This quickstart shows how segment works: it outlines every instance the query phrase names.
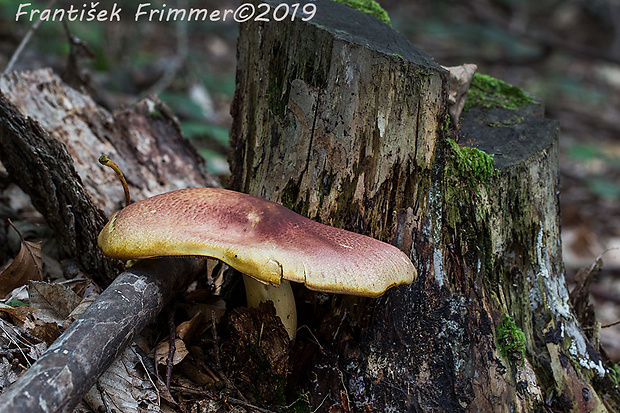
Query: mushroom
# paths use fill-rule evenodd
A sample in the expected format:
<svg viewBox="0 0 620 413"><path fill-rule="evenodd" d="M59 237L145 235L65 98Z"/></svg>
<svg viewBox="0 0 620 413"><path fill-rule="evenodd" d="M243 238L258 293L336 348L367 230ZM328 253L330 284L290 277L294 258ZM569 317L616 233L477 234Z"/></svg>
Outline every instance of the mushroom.
<svg viewBox="0 0 620 413"><path fill-rule="evenodd" d="M310 290L371 297L379 296L392 286L411 283L418 273L409 258L398 248L370 237L324 225L302 216L276 203L243 193L217 188L190 188L165 193L131 204L113 215L99 235L98 244L107 256L123 260L145 259L166 256L192 256L217 258L243 273L248 305L256 307L261 302L271 300L291 339L295 336L297 321L294 299L289 281L304 283Z"/></svg>

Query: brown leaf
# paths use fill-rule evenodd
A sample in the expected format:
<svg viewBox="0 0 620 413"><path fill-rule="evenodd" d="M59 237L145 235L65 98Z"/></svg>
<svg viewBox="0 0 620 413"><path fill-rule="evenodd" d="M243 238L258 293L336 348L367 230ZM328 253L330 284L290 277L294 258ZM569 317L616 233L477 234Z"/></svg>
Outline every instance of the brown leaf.
<svg viewBox="0 0 620 413"><path fill-rule="evenodd" d="M169 341L162 341L156 346L154 354L155 362L159 364L166 365L168 360L170 345ZM175 341L175 352L173 356L173 365L176 365L182 361L189 353L187 349L183 340L177 338Z"/></svg>
<svg viewBox="0 0 620 413"><path fill-rule="evenodd" d="M201 319L206 323L211 324L213 319L213 315L215 315L215 322L219 323L220 319L224 314L226 310L226 305L225 301L218 297L212 297L193 304L186 310L190 317L194 318L198 314L202 314L203 318Z"/></svg>
<svg viewBox="0 0 620 413"><path fill-rule="evenodd" d="M16 288L27 284L30 280L34 280L38 281L42 280L42 267L41 242L31 242L22 240L20 251L14 260L0 275L0 297L4 297Z"/></svg>
<svg viewBox="0 0 620 413"><path fill-rule="evenodd" d="M58 324L53 322L45 322L40 320L36 320L32 321L27 319L24 325L29 334L35 337L48 344L52 343L60 336L62 332Z"/></svg>
<svg viewBox="0 0 620 413"><path fill-rule="evenodd" d="M69 287L58 283L38 282L34 281L30 283L28 288L31 307L37 308L37 313L38 319L48 322L55 322L61 325L73 310L80 304L81 298Z"/></svg>
<svg viewBox="0 0 620 413"><path fill-rule="evenodd" d="M27 306L16 306L16 307L3 304L0 303L0 313L3 313L9 315L14 323L23 324L28 316L32 313L33 309Z"/></svg>
<svg viewBox="0 0 620 413"><path fill-rule="evenodd" d="M190 342L192 341L192 338L198 327L204 318L203 313L197 313L192 319L184 322L179 325L176 329L176 336L181 339Z"/></svg>
<svg viewBox="0 0 620 413"><path fill-rule="evenodd" d="M61 333L61 329L58 323L42 321L39 317L39 310L36 308L25 306L12 307L4 304L0 304L0 313L6 314L11 317L14 324L19 327L20 330L27 331L30 335L38 338L46 343L51 344Z"/></svg>

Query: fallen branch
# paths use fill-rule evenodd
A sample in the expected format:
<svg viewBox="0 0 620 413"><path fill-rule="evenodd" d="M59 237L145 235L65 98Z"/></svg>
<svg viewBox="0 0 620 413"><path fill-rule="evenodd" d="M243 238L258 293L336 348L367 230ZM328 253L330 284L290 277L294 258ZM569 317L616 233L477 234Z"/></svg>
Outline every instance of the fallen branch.
<svg viewBox="0 0 620 413"><path fill-rule="evenodd" d="M206 261L192 258L163 259L142 261L120 275L66 331L61 335L24 375L0 396L0 411L11 412L47 413L69 411L82 399L98 378L143 328L150 323L172 297L184 286L206 268Z"/></svg>

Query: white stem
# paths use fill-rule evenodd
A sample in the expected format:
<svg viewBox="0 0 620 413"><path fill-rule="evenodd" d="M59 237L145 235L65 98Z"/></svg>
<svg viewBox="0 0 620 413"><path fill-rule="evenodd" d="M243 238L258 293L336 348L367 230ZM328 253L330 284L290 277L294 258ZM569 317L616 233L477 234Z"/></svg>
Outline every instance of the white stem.
<svg viewBox="0 0 620 413"><path fill-rule="evenodd" d="M245 275L243 277L246 293L248 307L258 307L261 302L272 301L276 311L290 337L291 341L295 339L297 324L297 316L294 296L289 282L285 280L282 281L279 287L261 283L253 278Z"/></svg>

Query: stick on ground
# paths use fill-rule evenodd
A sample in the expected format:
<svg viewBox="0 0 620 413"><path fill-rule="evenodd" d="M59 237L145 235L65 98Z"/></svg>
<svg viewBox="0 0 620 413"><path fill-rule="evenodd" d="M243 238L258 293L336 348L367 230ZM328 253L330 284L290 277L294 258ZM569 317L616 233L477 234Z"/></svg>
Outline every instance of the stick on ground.
<svg viewBox="0 0 620 413"><path fill-rule="evenodd" d="M99 377L141 330L152 321L170 299L190 280L194 279L205 269L206 261L190 258L178 259L163 259L142 261L121 274L96 300L50 347L32 366L24 375L0 396L0 412L12 412L47 413L69 411L78 403Z"/></svg>

